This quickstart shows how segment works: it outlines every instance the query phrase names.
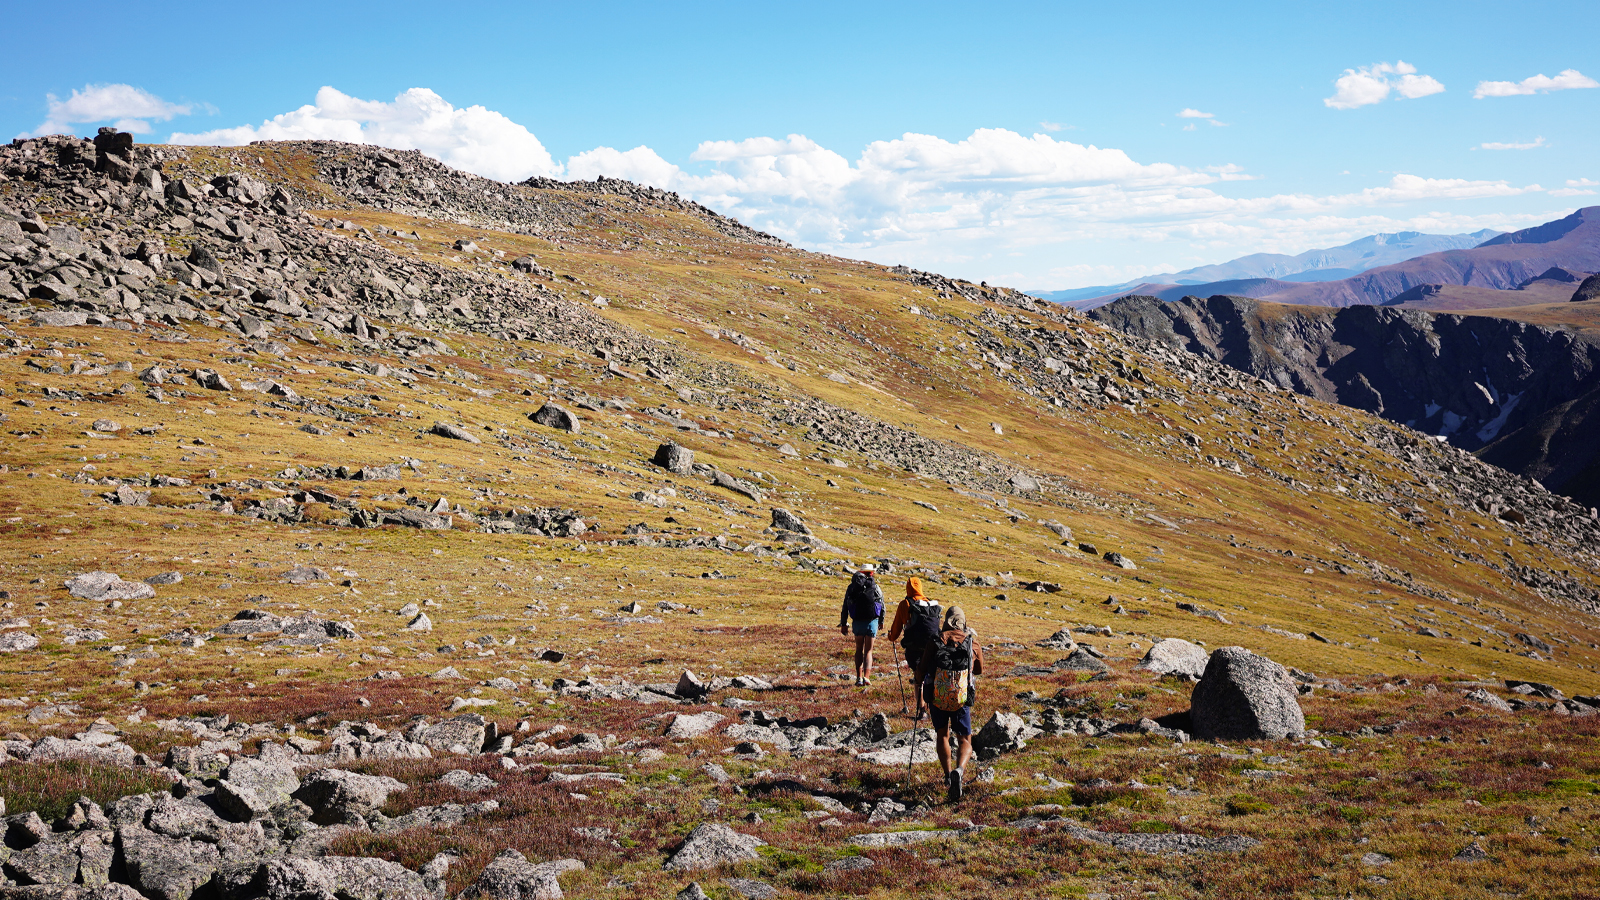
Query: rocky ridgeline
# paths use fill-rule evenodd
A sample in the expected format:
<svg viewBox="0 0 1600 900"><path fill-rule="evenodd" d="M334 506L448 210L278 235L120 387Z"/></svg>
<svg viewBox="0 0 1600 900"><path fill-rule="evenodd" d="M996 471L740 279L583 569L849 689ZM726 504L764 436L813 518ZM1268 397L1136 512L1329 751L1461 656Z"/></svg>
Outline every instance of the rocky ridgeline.
<svg viewBox="0 0 1600 900"><path fill-rule="evenodd" d="M103 134L93 142L64 136L16 141L0 150L11 206L0 208L0 286L1 314L24 323L154 329L195 322L235 335L251 350L282 356L329 340L353 351L408 360L405 364L365 363L366 374L405 381L440 377L425 357L451 353L449 334L466 329L500 339L543 341L601 356L615 378L647 375L715 408L755 413L780 426L806 425L820 438L849 435L834 445L886 464L989 490L1004 490L1018 469L984 453L929 438L808 396L780 391L731 366L710 364L607 321L542 267L467 249L482 264L468 271L402 258L378 238L407 238L306 215L290 191L238 172L201 180L182 148L133 146L127 135ZM523 198L506 185L455 172L423 156L324 142L292 145L316 158L318 170L357 201L373 203L378 181L417 201L434 199L414 212L434 216L471 212L492 227L507 228L524 219L545 229L570 228L592 213L587 201L561 200L560 192L618 194L704 216L716 215L656 190L608 180L595 183L540 182L538 198ZM145 371L139 375L153 393L182 392L189 384L209 390L259 390L278 407L348 421L364 412L300 395L276 381L235 386L215 372ZM717 218L724 232L741 241L770 244L772 239ZM694 422L666 414L676 426L700 430ZM567 401L580 406L588 399L569 387ZM339 205L339 198L318 196L315 203Z"/></svg>
<svg viewBox="0 0 1600 900"><path fill-rule="evenodd" d="M1592 507L1600 502L1589 475L1595 450L1583 423L1600 383L1600 342L1586 334L1499 318L1366 306L1338 309L1281 307L1242 297L1218 295L1204 300L1193 296L1169 303L1147 296L1129 296L1089 313L1095 320L1143 338L1214 359L1285 389L1366 411L1432 435L1443 435L1452 443L1510 471L1531 477Z"/></svg>

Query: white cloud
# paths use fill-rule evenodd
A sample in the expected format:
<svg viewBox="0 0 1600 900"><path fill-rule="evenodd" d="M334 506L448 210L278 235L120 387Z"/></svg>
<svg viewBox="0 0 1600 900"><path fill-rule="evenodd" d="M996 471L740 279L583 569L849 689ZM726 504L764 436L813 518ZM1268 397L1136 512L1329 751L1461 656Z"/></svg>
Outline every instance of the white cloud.
<svg viewBox="0 0 1600 900"><path fill-rule="evenodd" d="M399 94L392 102L362 100L344 94L330 86L318 90L315 103L277 116L257 126L246 125L194 134L173 133L171 143L241 145L257 140L301 140L324 139L377 145L395 149L415 149L457 168L498 180L517 181L535 175L558 175L562 171L531 131L500 113L478 106L456 108L430 89L413 88Z"/></svg>
<svg viewBox="0 0 1600 900"><path fill-rule="evenodd" d="M1442 83L1430 76L1418 74L1415 67L1403 61L1397 61L1393 64L1385 62L1357 69L1348 69L1334 82L1336 90L1334 96L1323 99L1325 106L1336 109L1351 109L1378 103L1386 99L1392 90L1404 99L1416 99L1445 91Z"/></svg>
<svg viewBox="0 0 1600 900"><path fill-rule="evenodd" d="M1175 115L1180 118L1201 119L1215 119L1215 114L1203 112L1192 108L1185 108Z"/></svg>
<svg viewBox="0 0 1600 900"><path fill-rule="evenodd" d="M1230 185L1255 178L1235 163L1200 168L1136 161L1122 150L999 129L978 129L959 141L915 133L871 143L851 159L801 134L703 142L680 166L648 146L592 148L558 164L526 128L482 106L458 110L429 90L413 88L389 103L359 100L324 87L314 104L261 123L199 135L174 135L174 141L240 143L260 139L327 138L422 150L455 166L503 180L548 173L581 180L610 175L669 189L809 249L908 264L962 276L1042 289L1060 288L1067 279L1115 281L1110 271L1151 271L1149 245L1166 244L1159 257L1207 261L1259 251L1290 252L1339 243L1377 231L1469 231L1485 227L1525 227L1566 213L1472 217L1444 211L1389 213L1385 209L1519 195L1543 189L1497 181L1394 175L1385 184L1336 195L1283 193L1232 197Z"/></svg>
<svg viewBox="0 0 1600 900"><path fill-rule="evenodd" d="M1404 74L1394 84L1396 92L1406 99L1415 99L1443 92L1445 88L1443 84L1431 76L1411 74Z"/></svg>
<svg viewBox="0 0 1600 900"><path fill-rule="evenodd" d="M1061 123L1046 121L1042 121L1038 124L1042 130L1053 133L1064 130L1071 130L1075 127Z"/></svg>
<svg viewBox="0 0 1600 900"><path fill-rule="evenodd" d="M1568 188L1553 189L1549 191L1549 195L1557 197L1587 196L1596 194L1596 191L1592 190L1568 187Z"/></svg>
<svg viewBox="0 0 1600 900"><path fill-rule="evenodd" d="M1524 150L1540 148L1546 145L1545 139L1541 136L1530 142L1485 142L1480 145L1480 149L1491 150Z"/></svg>
<svg viewBox="0 0 1600 900"><path fill-rule="evenodd" d="M1586 178L1581 178L1577 179L1570 179L1566 181L1566 185L1570 187L1600 187L1600 182Z"/></svg>
<svg viewBox="0 0 1600 900"><path fill-rule="evenodd" d="M74 132L72 125L107 122L121 130L133 133L147 133L150 129L149 120L167 121L178 115L186 115L195 109L194 105L170 103L142 89L126 84L104 84L100 85L86 85L82 91L74 89L67 99L63 100L53 94L46 94L47 116L44 122L23 137Z"/></svg>
<svg viewBox="0 0 1600 900"><path fill-rule="evenodd" d="M1556 77L1551 78L1541 74L1529 77L1520 82L1502 81L1483 81L1478 84L1474 92L1474 98L1518 96L1572 89L1585 89L1600 88L1600 82L1585 76L1575 69L1562 70Z"/></svg>

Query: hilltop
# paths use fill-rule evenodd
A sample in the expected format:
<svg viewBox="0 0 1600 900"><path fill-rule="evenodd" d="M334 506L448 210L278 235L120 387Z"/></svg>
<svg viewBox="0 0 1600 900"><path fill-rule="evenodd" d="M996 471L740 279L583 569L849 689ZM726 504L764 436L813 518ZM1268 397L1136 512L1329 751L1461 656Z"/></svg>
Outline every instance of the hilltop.
<svg viewBox="0 0 1600 900"><path fill-rule="evenodd" d="M361 897L528 896L665 897L699 881L712 896L1102 893L1184 896L1341 895L1380 880L1413 895L1529 890L1575 897L1587 889L1597 814L1570 801L1596 791L1599 525L1588 508L1399 424L1313 398L1002 287L806 252L669 193L618 181L504 184L453 171L421 155L320 141L233 148L134 146L129 135L22 140L0 150L4 418L1 713L7 731L8 877L18 884L112 880L153 900L309 896ZM991 663L978 693L983 754L967 801L945 805L887 669L865 690L850 687L850 650L835 628L846 575L865 560L880 566L891 602L908 575L968 613ZM1282 685L1305 711L1300 734L1192 742L1193 669L1138 665L1165 638L1250 649L1285 666ZM683 852L710 833L723 855L692 869Z"/></svg>

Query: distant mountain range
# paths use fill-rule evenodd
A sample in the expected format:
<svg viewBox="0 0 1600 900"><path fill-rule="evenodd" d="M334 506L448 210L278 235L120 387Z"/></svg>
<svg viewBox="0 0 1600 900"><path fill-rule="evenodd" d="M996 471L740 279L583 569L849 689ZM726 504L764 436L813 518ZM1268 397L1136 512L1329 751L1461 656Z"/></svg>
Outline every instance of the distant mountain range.
<svg viewBox="0 0 1600 900"><path fill-rule="evenodd" d="M1571 273L1600 272L1600 207L1588 207L1555 221L1489 239L1474 247L1434 252L1333 281L1299 282L1263 277L1189 285L1139 285L1135 289L1068 302L1079 309L1092 309L1123 296L1138 294L1171 301L1191 296L1229 295L1289 304L1340 307L1359 305L1386 305L1405 295L1408 300L1426 286L1463 286L1511 292L1557 267ZM1508 298L1513 306L1535 299L1531 294L1523 298Z"/></svg>
<svg viewBox="0 0 1600 900"><path fill-rule="evenodd" d="M1181 286L1209 286L1217 283L1256 280L1274 280L1292 282L1317 282L1343 279L1376 267L1388 265L1435 252L1475 247L1503 233L1486 229L1471 233L1444 235L1410 232L1373 234L1338 247L1311 250L1295 255L1264 253L1251 254L1223 263L1192 268L1175 273L1157 275L1121 284L1037 293L1040 297L1060 303L1075 303L1109 295L1121 296L1130 293L1158 295L1161 288ZM1200 296L1238 291L1204 290Z"/></svg>

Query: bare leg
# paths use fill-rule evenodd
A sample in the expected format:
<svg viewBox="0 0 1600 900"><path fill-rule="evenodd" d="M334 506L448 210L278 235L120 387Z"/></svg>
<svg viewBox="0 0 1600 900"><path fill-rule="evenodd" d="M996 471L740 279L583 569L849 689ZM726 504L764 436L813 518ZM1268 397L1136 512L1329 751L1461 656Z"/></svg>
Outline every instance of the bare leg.
<svg viewBox="0 0 1600 900"><path fill-rule="evenodd" d="M862 676L865 678L870 678L872 674L873 664L873 649L875 641L875 636L868 635L860 639L863 643L864 648L862 652L863 661L862 670Z"/></svg>
<svg viewBox="0 0 1600 900"><path fill-rule="evenodd" d="M960 737L957 755L957 762L955 768L965 771L972 755L972 736L969 734Z"/></svg>
<svg viewBox="0 0 1600 900"><path fill-rule="evenodd" d="M857 635L855 639L855 654L854 658L855 670L855 675L858 682L863 676L865 657L865 642L871 639L863 636Z"/></svg>
<svg viewBox="0 0 1600 900"><path fill-rule="evenodd" d="M948 740L949 736L948 722L945 726L936 728L935 747L939 762L947 778L952 769L951 762L951 751ZM967 749L970 750L970 742Z"/></svg>

